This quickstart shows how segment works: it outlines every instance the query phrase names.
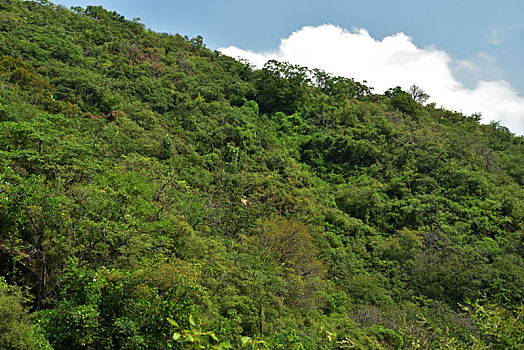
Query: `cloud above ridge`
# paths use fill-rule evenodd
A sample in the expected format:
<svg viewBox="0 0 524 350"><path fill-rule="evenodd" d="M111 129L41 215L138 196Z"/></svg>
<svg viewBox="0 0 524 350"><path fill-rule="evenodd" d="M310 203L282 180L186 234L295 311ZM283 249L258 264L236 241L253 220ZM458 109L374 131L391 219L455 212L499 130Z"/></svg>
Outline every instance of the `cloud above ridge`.
<svg viewBox="0 0 524 350"><path fill-rule="evenodd" d="M432 47L418 48L407 35L400 33L376 40L364 29L356 29L349 31L338 26L328 24L315 27L307 26L282 39L278 50L263 52L248 51L232 46L218 50L229 56L245 58L260 69L270 58L312 68L319 68L336 75L353 78L358 81L367 81L367 85L374 88L375 93L382 93L389 88L399 86L406 90L411 84L416 84L426 91L431 97L428 102L434 102L439 106L469 114L481 112L485 123L496 119L517 135L524 135L524 97L519 96L509 83L503 80L491 81L478 81L474 88L468 90L453 74L460 70L472 71L478 68L472 61L453 61L447 53Z"/></svg>

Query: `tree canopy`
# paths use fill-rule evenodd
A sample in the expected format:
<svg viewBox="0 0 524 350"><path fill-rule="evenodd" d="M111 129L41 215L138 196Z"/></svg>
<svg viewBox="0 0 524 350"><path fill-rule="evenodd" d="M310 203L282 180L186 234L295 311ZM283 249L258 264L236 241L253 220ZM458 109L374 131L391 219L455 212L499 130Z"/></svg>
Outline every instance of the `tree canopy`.
<svg viewBox="0 0 524 350"><path fill-rule="evenodd" d="M200 348L305 349L423 349L438 348L517 349L523 347L524 247L524 138L515 136L498 123L480 124L478 115L469 116L427 104L428 95L414 84L407 92L397 86L380 95L356 80L273 60L260 70L205 47L204 38L152 32L139 22L98 6L67 8L45 1L0 1L0 310L0 343L0 347L16 349L174 349Z"/></svg>

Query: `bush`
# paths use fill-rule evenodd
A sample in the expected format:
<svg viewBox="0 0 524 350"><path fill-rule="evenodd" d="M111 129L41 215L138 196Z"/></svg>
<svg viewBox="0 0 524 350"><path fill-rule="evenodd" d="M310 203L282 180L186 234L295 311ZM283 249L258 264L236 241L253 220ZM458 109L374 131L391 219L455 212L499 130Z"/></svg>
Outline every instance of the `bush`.
<svg viewBox="0 0 524 350"><path fill-rule="evenodd" d="M30 323L29 316L27 311L23 304L26 301L19 289L8 285L4 279L0 277L0 349L10 349L14 350L19 349L51 349L47 341L40 332L38 327Z"/></svg>

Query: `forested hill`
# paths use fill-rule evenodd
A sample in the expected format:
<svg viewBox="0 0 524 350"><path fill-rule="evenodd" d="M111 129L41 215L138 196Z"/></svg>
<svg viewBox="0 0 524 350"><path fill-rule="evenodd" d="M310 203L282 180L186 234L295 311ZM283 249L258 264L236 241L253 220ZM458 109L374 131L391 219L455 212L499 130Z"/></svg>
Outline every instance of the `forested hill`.
<svg viewBox="0 0 524 350"><path fill-rule="evenodd" d="M523 349L524 336L524 140L497 123L481 126L478 115L467 116L424 103L423 99L394 87L382 95L354 80L275 61L260 70L206 48L202 39L153 32L140 23L99 7L65 9L45 1L1 0L0 5L0 349L238 349L244 346L250 349Z"/></svg>

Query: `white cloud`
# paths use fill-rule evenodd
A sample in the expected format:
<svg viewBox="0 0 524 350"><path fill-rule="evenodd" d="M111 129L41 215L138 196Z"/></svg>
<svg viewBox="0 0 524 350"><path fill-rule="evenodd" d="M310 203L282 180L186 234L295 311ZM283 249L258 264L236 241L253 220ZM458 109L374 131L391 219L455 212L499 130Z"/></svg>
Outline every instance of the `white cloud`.
<svg viewBox="0 0 524 350"><path fill-rule="evenodd" d="M519 23L521 24L516 24L505 26L500 26L491 28L490 33L490 35L488 41L490 44L498 46L503 44L505 40L505 36L510 32L516 31L519 30L524 29L524 23Z"/></svg>
<svg viewBox="0 0 524 350"><path fill-rule="evenodd" d="M458 60L456 63L456 70L461 70L472 71L476 69L476 67L474 63L470 61L464 60Z"/></svg>
<svg viewBox="0 0 524 350"><path fill-rule="evenodd" d="M429 102L434 102L447 108L469 114L481 112L485 121L498 120L516 134L524 135L524 100L506 81L479 81L474 89L468 89L453 76L453 68L472 69L476 66L468 61L453 61L447 53L433 47L419 48L414 45L410 37L402 33L388 36L379 41L375 39L364 29L356 29L349 31L335 25L328 24L315 27L304 27L282 40L278 49L274 51L264 52L247 51L235 47L219 48L222 53L235 57L243 57L260 68L267 60L274 59L312 68L319 68L336 75L353 78L358 81L366 80L376 93L381 93L391 87L400 86L405 90L412 84L418 85L431 95Z"/></svg>
<svg viewBox="0 0 524 350"><path fill-rule="evenodd" d="M476 56L480 59L486 62L491 63L495 63L496 59L494 56L490 55L485 52L481 51L482 52L478 52Z"/></svg>

